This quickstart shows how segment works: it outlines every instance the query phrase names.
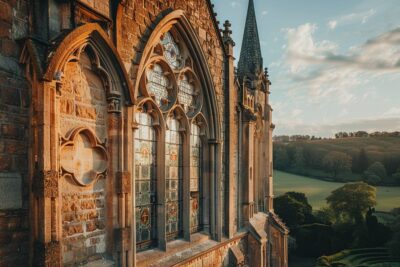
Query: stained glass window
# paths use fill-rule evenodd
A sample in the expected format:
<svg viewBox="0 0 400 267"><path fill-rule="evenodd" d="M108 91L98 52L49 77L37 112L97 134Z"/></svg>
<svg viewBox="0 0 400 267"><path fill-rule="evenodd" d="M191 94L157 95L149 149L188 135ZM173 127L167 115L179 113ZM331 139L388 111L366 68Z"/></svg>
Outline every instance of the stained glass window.
<svg viewBox="0 0 400 267"><path fill-rule="evenodd" d="M154 64L152 67L148 69L147 73L148 85L148 89L151 95L152 94L153 94L158 105L162 106L165 103L163 102L168 100L168 92L167 88L169 84L169 82L167 78L164 74L162 67L158 64Z"/></svg>
<svg viewBox="0 0 400 267"><path fill-rule="evenodd" d="M135 192L136 206L135 210L136 222L136 238L137 246L139 250L150 247L154 242L156 238L156 154L156 134L154 129L152 126L152 117L146 113L137 112L135 116L136 120L139 125L138 129L135 131L134 142L135 164Z"/></svg>
<svg viewBox="0 0 400 267"><path fill-rule="evenodd" d="M201 201L200 197L201 193L201 181L202 169L201 171L202 144L200 136L200 127L195 124L191 124L191 147L190 170L190 212L191 216L190 220L191 232L196 232L200 229L201 221Z"/></svg>
<svg viewBox="0 0 400 267"><path fill-rule="evenodd" d="M180 103L184 105L185 112L189 111L189 107L194 106L195 94L195 92L193 84L189 81L188 77L186 74L182 76L179 82L179 87L178 98Z"/></svg>
<svg viewBox="0 0 400 267"><path fill-rule="evenodd" d="M166 232L169 240L177 237L181 234L182 228L182 218L181 220L182 212L182 138L179 129L179 121L174 118L169 118L167 121L168 129L166 133L166 201L167 215Z"/></svg>
<svg viewBox="0 0 400 267"><path fill-rule="evenodd" d="M165 33L161 42L164 48L164 56L167 61L172 68L174 69L178 69L182 66L181 53L179 47L175 41L174 40L172 35L168 32L166 33Z"/></svg>

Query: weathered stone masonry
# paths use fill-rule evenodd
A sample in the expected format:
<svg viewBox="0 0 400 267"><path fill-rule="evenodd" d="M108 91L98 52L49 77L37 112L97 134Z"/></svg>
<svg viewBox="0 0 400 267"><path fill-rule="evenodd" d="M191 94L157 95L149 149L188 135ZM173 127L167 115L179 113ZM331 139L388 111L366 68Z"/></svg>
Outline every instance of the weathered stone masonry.
<svg viewBox="0 0 400 267"><path fill-rule="evenodd" d="M263 68L253 1L249 1L245 40L237 73L234 67L233 42L229 22L225 22L221 31L210 0L185 1L137 0L112 1L106 0L0 0L0 266L74 266L78 265L133 266L287 266L287 229L273 212L272 193L272 117L268 99L270 83L268 73Z"/></svg>

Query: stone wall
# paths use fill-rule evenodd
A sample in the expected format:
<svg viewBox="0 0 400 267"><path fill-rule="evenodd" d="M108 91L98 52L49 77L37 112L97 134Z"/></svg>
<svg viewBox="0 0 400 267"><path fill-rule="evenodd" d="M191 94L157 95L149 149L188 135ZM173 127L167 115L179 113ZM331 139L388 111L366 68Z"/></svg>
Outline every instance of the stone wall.
<svg viewBox="0 0 400 267"><path fill-rule="evenodd" d="M7 211L0 211L0 266L25 266L26 262L28 262L29 244L29 221L27 211L21 210L16 210L12 211L11 210Z"/></svg>
<svg viewBox="0 0 400 267"><path fill-rule="evenodd" d="M27 1L21 0L0 0L0 266L23 266L28 259L29 233L28 198L29 194L27 177L28 173L28 162L29 96L28 86L23 74L23 70L18 63L22 45L16 40L27 35Z"/></svg>
<svg viewBox="0 0 400 267"><path fill-rule="evenodd" d="M105 209L106 181L106 175L99 175L95 173L103 173L107 168L107 157L105 151L93 145L93 141L105 143L108 136L106 90L99 76L92 65L91 59L85 51L80 54L78 61L68 63L65 72L64 82L60 92L59 132L66 141L61 147L60 161L63 172L61 180L62 212L62 235L63 261L66 266L71 266L100 259L106 251L106 213ZM81 128L90 130L73 134L76 130Z"/></svg>
<svg viewBox="0 0 400 267"><path fill-rule="evenodd" d="M101 14L107 17L111 16L110 15L110 0L80 0L80 2L81 2L91 8L92 8Z"/></svg>
<svg viewBox="0 0 400 267"><path fill-rule="evenodd" d="M244 261L239 263L236 262L236 255L231 251L235 247L235 251L240 251L239 253L245 254L247 251L247 237L240 239L235 239L230 242L226 242L212 249L194 257L192 259L188 260L183 263L180 263L174 266L185 267L198 267L217 266L221 267L236 266L241 266L238 264L244 264Z"/></svg>

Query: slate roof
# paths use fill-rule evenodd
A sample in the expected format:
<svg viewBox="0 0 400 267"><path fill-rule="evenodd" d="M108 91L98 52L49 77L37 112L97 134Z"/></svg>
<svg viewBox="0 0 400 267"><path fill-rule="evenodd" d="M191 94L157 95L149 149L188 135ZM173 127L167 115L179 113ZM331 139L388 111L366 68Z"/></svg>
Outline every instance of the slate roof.
<svg viewBox="0 0 400 267"><path fill-rule="evenodd" d="M261 51L259 36L254 5L254 0L249 0L249 2L246 21L243 39L241 50L240 57L238 64L238 78L242 81L245 76L251 77L262 71L263 67L263 61Z"/></svg>

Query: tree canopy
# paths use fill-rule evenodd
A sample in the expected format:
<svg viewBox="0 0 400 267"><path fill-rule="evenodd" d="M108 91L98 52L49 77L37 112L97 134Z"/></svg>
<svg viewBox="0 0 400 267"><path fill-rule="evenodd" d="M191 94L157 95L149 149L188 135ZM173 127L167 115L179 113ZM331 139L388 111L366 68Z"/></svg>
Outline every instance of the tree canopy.
<svg viewBox="0 0 400 267"><path fill-rule="evenodd" d="M274 210L282 219L287 225L290 228L296 227L306 222L312 215L312 208L307 199L304 193L292 192L288 192L283 195L279 196L274 199Z"/></svg>
<svg viewBox="0 0 400 267"><path fill-rule="evenodd" d="M323 159L323 164L326 168L328 170L333 173L334 177L335 177L341 172L350 172L351 170L352 162L352 158L348 155L347 154L342 152L332 151L327 154Z"/></svg>
<svg viewBox="0 0 400 267"><path fill-rule="evenodd" d="M369 208L376 205L376 191L375 187L369 185L363 182L358 182L356 183L348 183L341 187L333 191L330 196L327 197L327 202L330 207L337 215L344 219L348 219L357 222L361 222Z"/></svg>

